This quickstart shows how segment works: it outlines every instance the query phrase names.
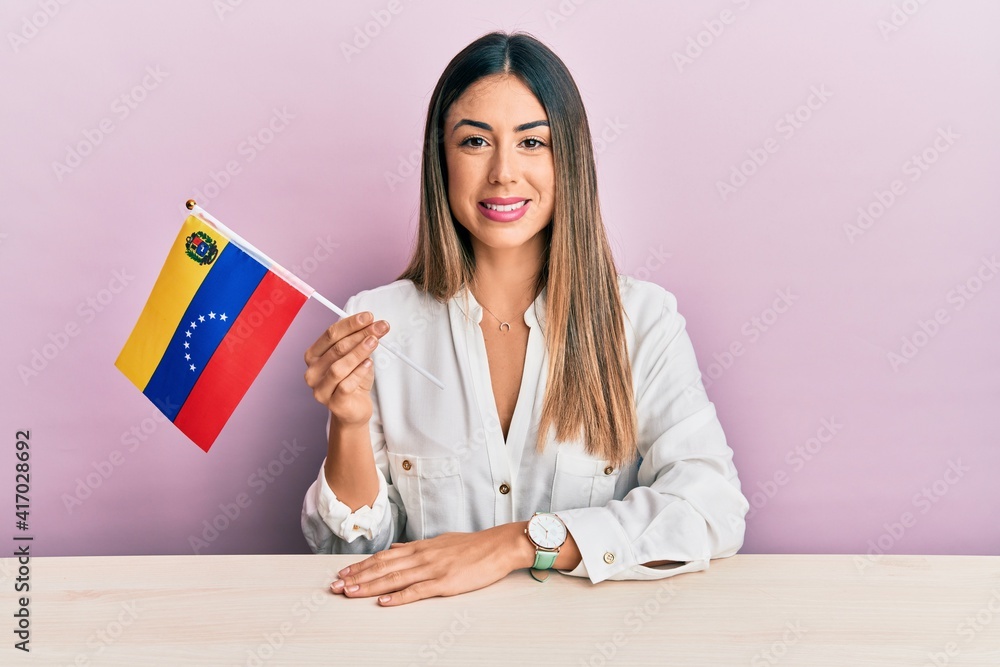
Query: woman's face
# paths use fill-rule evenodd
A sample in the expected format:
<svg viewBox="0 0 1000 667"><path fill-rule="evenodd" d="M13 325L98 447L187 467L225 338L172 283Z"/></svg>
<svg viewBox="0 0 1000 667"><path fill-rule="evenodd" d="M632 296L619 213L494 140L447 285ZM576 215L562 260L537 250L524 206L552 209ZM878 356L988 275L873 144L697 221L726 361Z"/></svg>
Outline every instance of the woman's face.
<svg viewBox="0 0 1000 667"><path fill-rule="evenodd" d="M449 201L453 215L471 234L474 247L484 245L496 249L520 247L538 235L551 221L554 208L555 174L548 118L542 106L527 87L517 77L499 74L481 79L468 88L451 106L445 118L444 139Z"/></svg>

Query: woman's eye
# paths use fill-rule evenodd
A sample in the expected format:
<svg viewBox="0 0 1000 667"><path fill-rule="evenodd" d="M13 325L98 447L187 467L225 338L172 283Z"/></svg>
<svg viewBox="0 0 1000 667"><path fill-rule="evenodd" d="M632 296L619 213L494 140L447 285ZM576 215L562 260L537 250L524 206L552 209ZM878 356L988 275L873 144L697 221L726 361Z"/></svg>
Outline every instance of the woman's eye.
<svg viewBox="0 0 1000 667"><path fill-rule="evenodd" d="M483 137L477 136L470 136L464 140L458 145L476 148L481 148L487 145L486 141ZM536 150L546 145L542 139L535 137L529 137L521 141L527 149Z"/></svg>

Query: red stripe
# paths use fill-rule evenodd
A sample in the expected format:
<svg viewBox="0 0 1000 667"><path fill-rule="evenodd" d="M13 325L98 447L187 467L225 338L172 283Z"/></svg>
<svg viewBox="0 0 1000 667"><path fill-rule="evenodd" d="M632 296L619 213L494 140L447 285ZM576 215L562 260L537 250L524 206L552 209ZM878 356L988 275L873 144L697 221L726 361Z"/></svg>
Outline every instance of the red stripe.
<svg viewBox="0 0 1000 667"><path fill-rule="evenodd" d="M204 369L174 420L175 425L200 447L207 452L308 297L269 271L249 299Z"/></svg>

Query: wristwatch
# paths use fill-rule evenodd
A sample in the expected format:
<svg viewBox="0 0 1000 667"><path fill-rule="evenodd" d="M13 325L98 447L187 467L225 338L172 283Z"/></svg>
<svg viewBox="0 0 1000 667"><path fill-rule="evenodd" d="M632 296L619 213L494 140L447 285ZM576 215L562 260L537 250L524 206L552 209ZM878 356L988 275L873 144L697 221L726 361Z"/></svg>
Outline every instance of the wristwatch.
<svg viewBox="0 0 1000 667"><path fill-rule="evenodd" d="M567 539L568 531L562 520L554 513L535 512L529 520L524 532L535 547L535 559L532 569L546 570L553 567L561 548Z"/></svg>

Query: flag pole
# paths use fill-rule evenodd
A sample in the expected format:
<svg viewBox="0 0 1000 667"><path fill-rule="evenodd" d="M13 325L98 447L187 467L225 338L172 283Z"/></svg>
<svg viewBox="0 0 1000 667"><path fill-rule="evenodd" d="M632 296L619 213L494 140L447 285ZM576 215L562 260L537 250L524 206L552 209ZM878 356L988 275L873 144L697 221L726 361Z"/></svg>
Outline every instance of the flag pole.
<svg viewBox="0 0 1000 667"><path fill-rule="evenodd" d="M327 299L310 286L295 275L282 267L238 234L212 216L192 199L186 201L187 209L201 216L216 227L256 260L265 266L273 270L302 293L315 300L343 318L351 315ZM379 341L379 348L383 348L395 355L414 370L443 390L444 386L438 379L411 359L394 345L386 341Z"/></svg>

